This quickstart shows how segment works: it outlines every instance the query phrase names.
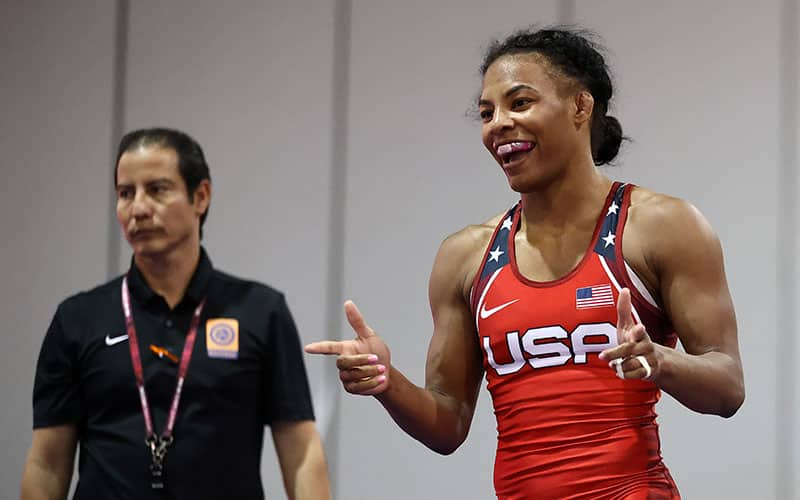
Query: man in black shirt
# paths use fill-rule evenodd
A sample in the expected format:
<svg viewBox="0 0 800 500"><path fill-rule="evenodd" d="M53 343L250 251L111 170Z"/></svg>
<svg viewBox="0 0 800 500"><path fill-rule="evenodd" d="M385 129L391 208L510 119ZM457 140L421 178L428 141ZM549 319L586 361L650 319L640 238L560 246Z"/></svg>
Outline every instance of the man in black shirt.
<svg viewBox="0 0 800 500"><path fill-rule="evenodd" d="M42 344L34 387L34 434L22 481L22 499L64 499L68 493L76 447L81 445L75 499L263 499L260 465L264 425L270 425L289 499L329 499L327 470L321 441L315 426L311 400L297 331L282 294L265 285L236 278L215 270L199 242L211 199L210 177L201 146L184 133L168 129L134 130L122 139L117 156L115 176L118 221L134 253L129 273L90 291L71 296L60 305Z"/></svg>

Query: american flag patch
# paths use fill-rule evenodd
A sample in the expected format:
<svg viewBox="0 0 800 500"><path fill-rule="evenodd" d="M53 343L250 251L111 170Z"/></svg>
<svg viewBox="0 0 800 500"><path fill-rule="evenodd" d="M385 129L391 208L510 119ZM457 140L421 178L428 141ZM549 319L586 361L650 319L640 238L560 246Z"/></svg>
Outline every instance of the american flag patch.
<svg viewBox="0 0 800 500"><path fill-rule="evenodd" d="M597 285L588 287L584 287L576 289L576 309L583 309L614 306L614 301L610 283L603 285Z"/></svg>

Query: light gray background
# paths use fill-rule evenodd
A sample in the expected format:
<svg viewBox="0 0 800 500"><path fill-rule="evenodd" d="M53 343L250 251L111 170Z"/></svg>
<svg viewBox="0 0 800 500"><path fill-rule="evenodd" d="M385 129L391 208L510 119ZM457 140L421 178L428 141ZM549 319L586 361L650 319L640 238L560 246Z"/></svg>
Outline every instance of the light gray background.
<svg viewBox="0 0 800 500"><path fill-rule="evenodd" d="M352 298L391 346L394 363L420 384L431 326L426 282L437 246L446 235L507 208L516 198L480 143L478 124L465 116L480 87L477 66L489 38L530 23L579 22L602 35L617 82L614 113L633 140L608 175L689 199L703 211L722 239L731 289L736 303L747 388L746 405L730 420L693 414L665 396L659 406L664 456L685 498L799 498L800 373L792 364L800 355L797 308L798 188L799 0L607 1L348 0L234 1L77 0L70 2L0 0L0 146L3 180L0 189L3 347L0 351L0 434L0 498L15 498L30 437L32 379L41 338L59 301L124 270L130 255L118 234L111 205L112 149L124 129L160 124L186 129L204 145L212 170L214 196L204 241L217 267L269 283L285 291L305 341L349 334L340 312L343 298ZM403 434L374 400L341 394L331 359L307 358L321 431L325 439L337 499L490 499L495 430L489 399L483 393L469 439L452 457L439 457ZM283 498L273 450L266 445L263 470L269 498Z"/></svg>

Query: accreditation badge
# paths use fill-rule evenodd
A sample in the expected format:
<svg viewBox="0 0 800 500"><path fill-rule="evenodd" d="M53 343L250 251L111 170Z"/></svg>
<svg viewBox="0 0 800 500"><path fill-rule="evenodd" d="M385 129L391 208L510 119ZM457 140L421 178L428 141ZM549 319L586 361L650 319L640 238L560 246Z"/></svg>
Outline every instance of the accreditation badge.
<svg viewBox="0 0 800 500"><path fill-rule="evenodd" d="M238 359L239 339L239 327L237 319L227 318L215 318L206 321L206 338L207 354L210 358L233 359Z"/></svg>

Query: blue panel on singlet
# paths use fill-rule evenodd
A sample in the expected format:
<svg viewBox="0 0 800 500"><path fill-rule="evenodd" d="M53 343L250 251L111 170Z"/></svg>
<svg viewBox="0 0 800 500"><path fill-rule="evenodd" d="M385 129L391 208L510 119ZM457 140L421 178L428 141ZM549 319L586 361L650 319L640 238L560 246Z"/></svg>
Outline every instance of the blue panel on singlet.
<svg viewBox="0 0 800 500"><path fill-rule="evenodd" d="M515 212L520 204L515 204L505 215L498 226L499 227L490 243L489 252L486 256L479 282L483 282L496 271L509 263L509 235L511 230Z"/></svg>
<svg viewBox="0 0 800 500"><path fill-rule="evenodd" d="M616 246L617 228L626 184L622 183L618 187L608 208L603 221L597 243L594 249L596 253L601 255L608 260L615 261L615 250Z"/></svg>

